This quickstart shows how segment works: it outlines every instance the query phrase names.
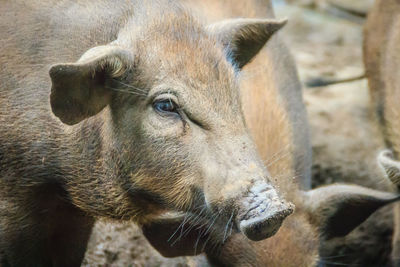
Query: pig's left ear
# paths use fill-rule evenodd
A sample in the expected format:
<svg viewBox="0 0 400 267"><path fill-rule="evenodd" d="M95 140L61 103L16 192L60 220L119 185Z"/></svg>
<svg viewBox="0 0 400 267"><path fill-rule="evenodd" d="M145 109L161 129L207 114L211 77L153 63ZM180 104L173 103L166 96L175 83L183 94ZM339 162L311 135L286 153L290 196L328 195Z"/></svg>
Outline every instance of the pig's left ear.
<svg viewBox="0 0 400 267"><path fill-rule="evenodd" d="M311 224L316 225L319 229L321 236L326 239L330 239L336 237L341 237L346 235L363 222L374 212L381 207L400 199L400 195L391 193L374 190L355 185L344 185L336 184L334 185L324 186L304 193L303 200L305 210L308 214Z"/></svg>
<svg viewBox="0 0 400 267"><path fill-rule="evenodd" d="M287 20L261 19L230 19L209 25L207 29L212 35L216 36L217 40L220 41L227 51L227 53L237 67L241 69L245 65L259 52L272 35L280 29L286 24Z"/></svg>
<svg viewBox="0 0 400 267"><path fill-rule="evenodd" d="M111 92L107 85L110 80L122 76L127 70L132 59L130 52L115 46L106 45L92 48L85 53L77 62L56 64L51 67L49 73L52 83L50 98L50 102L53 113L65 124L72 125L77 123L100 112L109 102L111 98Z"/></svg>

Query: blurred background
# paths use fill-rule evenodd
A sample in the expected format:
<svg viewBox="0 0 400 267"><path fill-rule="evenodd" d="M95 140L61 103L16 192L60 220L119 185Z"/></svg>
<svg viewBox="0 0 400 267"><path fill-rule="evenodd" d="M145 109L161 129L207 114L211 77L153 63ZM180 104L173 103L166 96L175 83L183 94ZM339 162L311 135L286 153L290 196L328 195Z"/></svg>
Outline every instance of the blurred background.
<svg viewBox="0 0 400 267"><path fill-rule="evenodd" d="M303 84L304 97L310 120L314 155L313 174L313 186L320 184L340 181L360 183L372 187L380 186L385 187L384 181L380 181L382 185L377 184L377 178L380 174L375 162L376 152L383 147L370 110L367 82L363 77L364 71L362 53L363 27L368 11L374 0L273 0L277 17L287 17L290 21L281 35L290 49L296 61L300 78ZM317 84L321 81L330 81L352 79L356 80L325 86L310 87Z"/></svg>
<svg viewBox="0 0 400 267"><path fill-rule="evenodd" d="M387 190L389 186L376 163L376 155L384 146L370 109L367 82L365 78L362 55L363 27L367 13L374 0L272 0L277 18L288 18L290 23L279 33L290 49L296 61L300 78L303 84L304 100L307 108L311 129L313 152L313 187L323 184L338 182L355 183L373 188ZM94 230L83 266L190 266L192 259L165 259L152 249L134 224L121 224L98 222ZM384 262L388 248L373 246L377 242L384 245L383 240L387 239L386 244L390 245L391 228L389 207L379 211L346 238L339 238L320 253L328 255L337 255L331 261L340 266L365 266L366 261L369 265L381 266ZM320 85L322 81L347 80L351 81L329 85ZM359 249L361 241L364 247Z"/></svg>

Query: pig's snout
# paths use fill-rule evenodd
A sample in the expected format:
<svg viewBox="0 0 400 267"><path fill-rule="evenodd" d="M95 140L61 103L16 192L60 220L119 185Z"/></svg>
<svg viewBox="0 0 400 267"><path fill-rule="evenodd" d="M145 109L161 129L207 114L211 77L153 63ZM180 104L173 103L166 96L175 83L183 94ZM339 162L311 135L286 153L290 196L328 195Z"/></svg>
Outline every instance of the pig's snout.
<svg viewBox="0 0 400 267"><path fill-rule="evenodd" d="M242 208L237 219L239 219L238 223L240 230L244 233L246 237L254 241L262 240L272 236L278 231L284 219L294 211L294 205L283 200L272 186L264 183L252 187L247 197L245 197L242 203Z"/></svg>

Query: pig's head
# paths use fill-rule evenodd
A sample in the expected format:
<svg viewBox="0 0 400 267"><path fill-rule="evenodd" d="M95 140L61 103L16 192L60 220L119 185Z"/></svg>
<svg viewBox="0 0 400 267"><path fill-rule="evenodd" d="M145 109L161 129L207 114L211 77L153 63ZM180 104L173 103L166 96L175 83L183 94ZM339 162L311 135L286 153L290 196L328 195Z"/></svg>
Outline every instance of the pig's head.
<svg viewBox="0 0 400 267"><path fill-rule="evenodd" d="M273 34L284 25L285 21L258 19L238 19L226 21L205 27L184 12L179 10L174 13L167 13L147 19L146 23L138 23L138 19L130 19L113 42L90 49L75 63L54 65L49 72L52 80L51 105L54 114L65 124L74 125L84 120L101 125L102 150L101 154L108 168L107 179L113 178L121 193L118 200L130 198L133 212L138 222L143 222L153 214L163 210L189 211L194 214L233 224L242 230L246 236L253 240L259 240L273 235L279 228L282 222L293 210L293 206L282 198L272 184L267 170L257 153L245 124L240 104L239 85L238 79L241 68L253 58ZM119 213L112 217L129 217L126 210L119 208Z"/></svg>

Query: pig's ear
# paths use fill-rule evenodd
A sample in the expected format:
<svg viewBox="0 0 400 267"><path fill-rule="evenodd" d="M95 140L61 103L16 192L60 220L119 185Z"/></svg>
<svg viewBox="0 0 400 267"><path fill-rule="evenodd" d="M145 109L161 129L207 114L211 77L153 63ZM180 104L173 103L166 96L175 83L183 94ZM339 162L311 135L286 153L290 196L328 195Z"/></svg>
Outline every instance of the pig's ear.
<svg viewBox="0 0 400 267"><path fill-rule="evenodd" d="M206 244L210 241L210 236L208 224L200 222L191 222L183 215L177 214L175 215L169 215L153 221L141 226L144 235L149 242L159 253L165 257L192 256L202 253Z"/></svg>
<svg viewBox="0 0 400 267"><path fill-rule="evenodd" d="M387 204L391 203L400 199L400 195L391 193L378 191L355 185L342 185L336 184L334 185L324 186L304 193L304 197L303 201L305 210L308 214L311 224L316 225L319 229L321 236L326 239L344 236L351 232L355 228L369 217L374 211Z"/></svg>
<svg viewBox="0 0 400 267"><path fill-rule="evenodd" d="M287 20L261 19L231 19L212 24L208 26L208 31L220 41L227 51L228 55L236 66L241 69L245 65L259 52L272 35L280 29L286 24Z"/></svg>
<svg viewBox="0 0 400 267"><path fill-rule="evenodd" d="M389 150L384 150L378 155L377 159L378 163L380 166L385 172L387 176L387 178L389 178L392 183L398 187L400 187L400 162L395 160L394 157L393 153Z"/></svg>
<svg viewBox="0 0 400 267"><path fill-rule="evenodd" d="M116 78L122 76L128 68L131 56L129 52L120 48L111 46L100 46L88 50L77 62L73 63L57 64L52 66L49 72L52 83L50 102L53 113L65 124L72 125L98 113L108 104L111 98L111 93L109 89L106 85L109 79Z"/></svg>

